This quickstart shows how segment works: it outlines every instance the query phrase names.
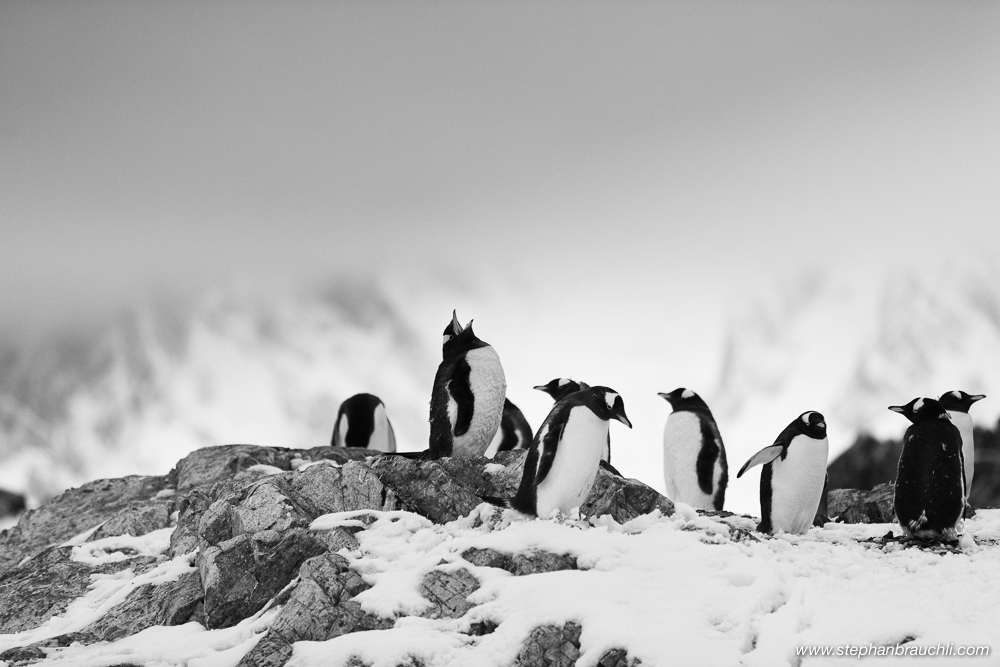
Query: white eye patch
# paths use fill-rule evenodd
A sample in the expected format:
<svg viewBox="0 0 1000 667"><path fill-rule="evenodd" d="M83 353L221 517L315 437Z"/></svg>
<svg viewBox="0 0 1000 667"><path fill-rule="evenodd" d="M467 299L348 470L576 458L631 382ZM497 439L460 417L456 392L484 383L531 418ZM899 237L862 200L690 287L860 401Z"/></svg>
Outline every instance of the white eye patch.
<svg viewBox="0 0 1000 667"><path fill-rule="evenodd" d="M619 396L619 394L612 392L607 392L605 395L606 402L609 409L613 409L615 401Z"/></svg>
<svg viewBox="0 0 1000 667"><path fill-rule="evenodd" d="M570 382L570 380L566 378L560 378L558 382L558 386L560 387L564 386Z"/></svg>
<svg viewBox="0 0 1000 667"><path fill-rule="evenodd" d="M448 335L444 335L443 338L443 344L445 344L451 340L452 338L452 336Z"/></svg>
<svg viewBox="0 0 1000 667"><path fill-rule="evenodd" d="M694 392L688 389L685 389L682 393L682 395L681 395L683 399L689 399L695 396Z"/></svg>
<svg viewBox="0 0 1000 667"><path fill-rule="evenodd" d="M916 401L913 406L913 411L915 412L920 411L924 404L924 399L921 398Z"/></svg>
<svg viewBox="0 0 1000 667"><path fill-rule="evenodd" d="M807 412L803 414L801 418L804 423L808 425L810 423L810 419L813 414L816 414L813 412Z"/></svg>
<svg viewBox="0 0 1000 667"><path fill-rule="evenodd" d="M952 391L951 394L954 397L958 399L961 399L961 392L956 390L957 391Z"/></svg>

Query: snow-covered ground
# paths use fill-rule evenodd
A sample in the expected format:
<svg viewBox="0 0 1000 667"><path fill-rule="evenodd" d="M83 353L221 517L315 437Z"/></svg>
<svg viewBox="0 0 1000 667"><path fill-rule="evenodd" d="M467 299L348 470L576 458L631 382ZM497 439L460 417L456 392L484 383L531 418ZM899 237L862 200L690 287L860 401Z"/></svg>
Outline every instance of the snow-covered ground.
<svg viewBox="0 0 1000 667"><path fill-rule="evenodd" d="M829 524L802 536L746 537L755 522L743 517L707 518L682 505L669 519L654 513L621 525L609 520L520 520L510 512L502 515L484 505L470 516L442 526L407 512L378 513L375 522L357 535L361 549L341 552L372 587L356 598L368 612L399 617L392 629L351 634L323 642L298 642L290 667L336 666L357 655L375 667L392 667L415 655L427 665L510 666L530 631L537 626L575 621L582 625L580 667L592 666L607 649L623 648L647 665L844 665L843 658L796 657L796 648L816 646L876 648L900 644L908 650L989 646L988 658L924 657L920 665L1000 665L1000 510L984 510L966 523L959 549L924 549L871 540L899 528L888 524L860 525ZM277 609L268 609L230 629L207 631L195 622L175 627L157 627L112 643L54 649L41 664L96 667L122 663L216 667L235 665L275 617ZM431 620L412 616L430 605L416 592L420 580L432 569L450 570L467 567L482 584L469 598L475 605L463 618ZM87 595L40 629L0 637L0 650L80 627L120 597L131 575L126 572L96 579ZM514 577L503 570L468 565L459 555L471 546L518 553L537 549L575 555L579 569ZM79 559L109 558L134 540L145 554L165 546L163 534L147 538L115 538L79 548ZM176 576L190 568L189 555L142 575L144 581ZM312 528L321 529L353 523L358 512L317 518ZM461 633L473 623L486 620L499 624L493 633L476 637ZM877 664L913 664L910 657L878 657Z"/></svg>

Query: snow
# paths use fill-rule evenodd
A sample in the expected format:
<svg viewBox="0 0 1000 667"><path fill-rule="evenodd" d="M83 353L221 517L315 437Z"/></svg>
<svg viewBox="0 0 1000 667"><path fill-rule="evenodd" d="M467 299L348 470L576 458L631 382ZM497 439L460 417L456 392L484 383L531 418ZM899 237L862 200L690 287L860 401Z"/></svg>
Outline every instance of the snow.
<svg viewBox="0 0 1000 667"><path fill-rule="evenodd" d="M606 650L622 647L645 664L747 665L797 665L796 646L829 645L975 645L995 643L1000 616L1000 510L982 510L966 523L961 549L923 549L872 540L899 529L891 524L851 525L831 523L802 535L746 536L757 520L745 516L708 517L682 504L671 518L654 512L621 525L609 517L533 520L483 504L469 516L441 526L409 512L346 512L322 516L311 524L315 531L347 526L366 527L356 534L360 549L341 552L372 587L355 598L367 612L398 617L392 629L349 634L323 642L296 642L290 667L341 665L355 655L376 667L394 667L412 656L436 667L467 665L506 667L512 663L529 633L539 625L575 622L582 624L580 667L592 667ZM41 665L107 666L124 663L217 667L237 664L279 612L272 608L229 629L207 631L197 624L151 629L113 643L52 649ZM166 581L192 569L191 555L165 562L142 576L129 571L95 578L92 588L63 614L35 630L0 637L0 650L85 627L138 585ZM417 591L422 578L433 569L451 571L465 567L482 585L468 599L476 605L462 618L433 620L411 616L429 607ZM459 554L472 547L519 553L542 550L575 556L578 569L515 577L497 568L471 566ZM169 538L168 530L140 538L108 538L74 548L74 558L101 558L100 553L128 551L156 553ZM498 624L494 632L481 636L466 635L471 625L485 620ZM839 664L835 658L809 658L808 665ZM998 666L1000 654L968 663ZM947 665L950 659L927 657L920 664ZM891 666L907 658L879 658Z"/></svg>

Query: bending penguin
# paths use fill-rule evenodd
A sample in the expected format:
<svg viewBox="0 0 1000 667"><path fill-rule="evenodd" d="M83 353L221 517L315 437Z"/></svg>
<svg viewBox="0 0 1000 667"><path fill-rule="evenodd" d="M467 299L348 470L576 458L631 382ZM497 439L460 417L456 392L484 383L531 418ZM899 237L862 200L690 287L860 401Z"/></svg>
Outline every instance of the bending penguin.
<svg viewBox="0 0 1000 667"><path fill-rule="evenodd" d="M527 449L530 445L533 436L532 429L520 409L505 397L500 426L485 454L488 458L499 452L521 449Z"/></svg>
<svg viewBox="0 0 1000 667"><path fill-rule="evenodd" d="M512 499L484 497L486 501L498 506L512 508L526 514L539 517L548 517L556 510L566 513L584 502L591 490L599 468L601 454L607 442L610 420L614 419L631 428L621 396L611 388L598 386L577 392L557 402L553 407L533 439L525 460L523 476L517 492Z"/></svg>
<svg viewBox="0 0 1000 667"><path fill-rule="evenodd" d="M825 419L819 412L807 411L791 422L778 436L772 445L763 449L748 460L737 474L737 478L756 465L763 465L760 482L761 523L757 526L759 531L774 534L780 531L788 533L803 534L812 526L820 504L826 478L826 469L829 449Z"/></svg>
<svg viewBox="0 0 1000 667"><path fill-rule="evenodd" d="M494 348L474 335L471 320L463 329L457 318L457 313L453 311L453 319L444 330L443 347L443 358L435 376L430 405L430 429L429 458L481 456L486 451L500 426L506 391L506 381L500 360Z"/></svg>
<svg viewBox="0 0 1000 667"><path fill-rule="evenodd" d="M904 536L926 542L957 541L965 502L965 490L961 435L948 412L937 399L917 398L902 406L889 406L890 410L901 414L912 422L903 436L903 446L898 463L894 495L894 510Z"/></svg>
<svg viewBox="0 0 1000 667"><path fill-rule="evenodd" d="M960 390L955 390L944 394L938 399L941 405L950 415L953 423L958 429L961 435L964 464L965 481L964 488L966 499L969 498L973 482L975 461L974 434L973 423L969 411L972 404L983 399L986 395L972 395Z"/></svg>
<svg viewBox="0 0 1000 667"><path fill-rule="evenodd" d="M725 450L718 427L708 406L695 392L685 388L678 388L671 392L657 394L670 403L673 409L666 422L663 435L663 463L666 494L672 501L684 503L696 508L708 510L723 510L728 479L728 467Z"/></svg>
<svg viewBox="0 0 1000 667"><path fill-rule="evenodd" d="M367 448L391 454L397 450L393 428L387 416L383 402L376 396L366 393L359 393L343 401L339 408L331 441L331 446Z"/></svg>

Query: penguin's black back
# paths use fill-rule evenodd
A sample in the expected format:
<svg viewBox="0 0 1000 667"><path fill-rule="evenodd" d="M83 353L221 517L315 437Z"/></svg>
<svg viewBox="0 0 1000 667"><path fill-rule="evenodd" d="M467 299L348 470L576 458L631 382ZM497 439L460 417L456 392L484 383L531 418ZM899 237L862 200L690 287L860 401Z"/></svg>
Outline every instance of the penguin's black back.
<svg viewBox="0 0 1000 667"><path fill-rule="evenodd" d="M443 344L443 359L436 373L432 392L430 408L430 427L429 454L431 458L437 458L451 456L453 452L454 436L460 436L469 431L474 414L475 397L470 384L471 367L466 358L467 352L490 345L474 335L471 325L456 334L449 334L450 326L445 328L445 334L451 337ZM456 424L453 432L448 413L449 395L457 404Z"/></svg>
<svg viewBox="0 0 1000 667"><path fill-rule="evenodd" d="M505 398L500 430L502 438L497 450L499 452L512 450L517 447L520 442L528 443L529 447L533 437L531 428L523 414L517 406Z"/></svg>
<svg viewBox="0 0 1000 667"><path fill-rule="evenodd" d="M537 485L543 481L550 471L571 410L576 407L584 404L582 392L576 392L555 404L534 437L525 459L523 475L517 492L511 502L511 506L521 512L537 515Z"/></svg>
<svg viewBox="0 0 1000 667"><path fill-rule="evenodd" d="M910 426L904 434L903 447L898 464L894 500L894 509L901 526L907 526L912 521L918 521L922 513L927 518L921 529L940 532L955 525L964 510L963 492L964 488L960 432L949 419L934 417L920 420Z"/></svg>
<svg viewBox="0 0 1000 667"><path fill-rule="evenodd" d="M331 445L336 445L341 423L341 417L346 414L348 421L348 431L344 436L344 442L346 447L368 447L370 437L374 430L374 413L377 406L382 403L378 397L367 393L359 393L345 400L340 406L336 419L334 432L331 439Z"/></svg>

